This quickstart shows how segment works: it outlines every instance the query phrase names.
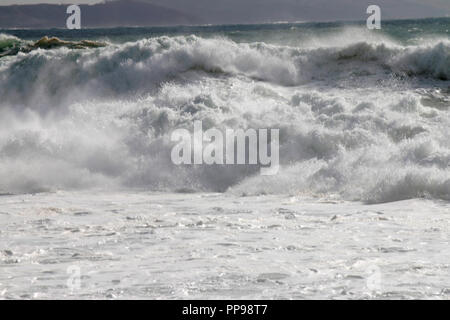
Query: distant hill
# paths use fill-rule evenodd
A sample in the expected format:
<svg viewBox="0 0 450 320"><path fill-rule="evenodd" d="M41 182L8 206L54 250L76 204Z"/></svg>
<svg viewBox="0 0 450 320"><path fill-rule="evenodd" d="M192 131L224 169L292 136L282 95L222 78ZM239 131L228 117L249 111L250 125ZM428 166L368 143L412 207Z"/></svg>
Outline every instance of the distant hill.
<svg viewBox="0 0 450 320"><path fill-rule="evenodd" d="M153 26L176 25L189 25L203 23L200 19L175 9L171 9L137 0L120 0L113 2L108 2L103 4L89 5L80 5L81 13L82 27L109 27L132 26ZM59 5L38 4L34 5L24 5L0 6L0 28L65 28L67 19L69 15L66 12L68 5Z"/></svg>
<svg viewBox="0 0 450 320"><path fill-rule="evenodd" d="M440 6L436 5L437 1L421 0L141 0L169 8L183 8L184 12L200 17L206 23L214 24L245 23L257 23L287 21L291 22L298 21L323 21L354 20L361 21L367 19L366 8L372 4L381 6L383 20L394 19L411 19L429 17L442 17L450 14L450 0L439 0Z"/></svg>

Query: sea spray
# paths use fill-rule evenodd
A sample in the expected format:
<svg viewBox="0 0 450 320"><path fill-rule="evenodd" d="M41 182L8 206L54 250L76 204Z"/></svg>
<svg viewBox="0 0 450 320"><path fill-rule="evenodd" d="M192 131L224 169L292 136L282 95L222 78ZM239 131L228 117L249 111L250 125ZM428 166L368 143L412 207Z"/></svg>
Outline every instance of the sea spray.
<svg viewBox="0 0 450 320"><path fill-rule="evenodd" d="M381 202L421 197L449 200L450 192L448 113L449 45L448 38L433 36L413 45L403 45L383 36L362 41L366 33L355 33L353 42L343 30L341 44L324 43L322 38L295 46L270 43L234 41L225 37L161 36L123 43L111 43L106 47L72 50L66 46L37 50L0 60L0 191L5 193L32 192L64 189L109 188L141 188L164 191L184 189L242 194L308 194L371 202ZM169 159L174 144L170 139L170 133L179 128L189 129L198 120L221 131L275 128L280 130L280 169L275 177L259 176L259 166L231 166L217 164L209 166L176 166Z"/></svg>

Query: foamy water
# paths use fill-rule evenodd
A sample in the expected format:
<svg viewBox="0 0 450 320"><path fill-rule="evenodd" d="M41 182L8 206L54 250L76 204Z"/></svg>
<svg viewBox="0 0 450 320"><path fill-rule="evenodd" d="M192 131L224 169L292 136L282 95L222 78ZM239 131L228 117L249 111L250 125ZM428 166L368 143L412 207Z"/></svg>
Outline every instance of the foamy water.
<svg viewBox="0 0 450 320"><path fill-rule="evenodd" d="M2 197L0 236L3 250L0 254L0 296L5 299L17 298L140 299L360 299L450 299L449 219L450 209L448 202L413 200L368 206L360 203L285 196L239 197L221 194L176 194L77 192ZM74 268L80 272L79 287L73 288L70 271Z"/></svg>
<svg viewBox="0 0 450 320"><path fill-rule="evenodd" d="M450 63L449 18L418 21L386 22L382 30L370 32L357 24L326 24L202 27L187 29L127 29L83 31L83 39L75 38L70 31L55 30L56 35L71 43L85 39L104 42L106 47L74 50L67 44L47 51L34 42L49 31L2 31L0 42L0 189L0 236L2 240L0 294L8 298L94 297L189 298L284 298L437 297L448 298L448 202L450 198ZM280 129L280 170L276 176L260 176L258 165L175 166L170 159L172 130L183 128L192 129L194 120L202 120L204 129ZM68 293L66 267L79 264L82 271L82 289ZM383 289L377 289L380 275Z"/></svg>

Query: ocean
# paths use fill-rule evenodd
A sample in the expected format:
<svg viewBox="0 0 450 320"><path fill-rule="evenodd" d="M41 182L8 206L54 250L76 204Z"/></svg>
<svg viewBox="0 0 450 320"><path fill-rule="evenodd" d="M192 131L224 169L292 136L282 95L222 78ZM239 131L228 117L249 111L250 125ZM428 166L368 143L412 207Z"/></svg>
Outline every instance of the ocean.
<svg viewBox="0 0 450 320"><path fill-rule="evenodd" d="M368 30L364 22L294 23L247 25L61 30L0 30L0 298L88 298L274 299L325 298L342 299L365 298L450 298L450 204L450 18L383 21L381 30ZM204 128L233 129L279 129L280 172L271 176L260 175L260 165L175 165L171 160L171 132L182 127L192 131L194 121L202 121ZM59 38L36 42L45 36Z"/></svg>

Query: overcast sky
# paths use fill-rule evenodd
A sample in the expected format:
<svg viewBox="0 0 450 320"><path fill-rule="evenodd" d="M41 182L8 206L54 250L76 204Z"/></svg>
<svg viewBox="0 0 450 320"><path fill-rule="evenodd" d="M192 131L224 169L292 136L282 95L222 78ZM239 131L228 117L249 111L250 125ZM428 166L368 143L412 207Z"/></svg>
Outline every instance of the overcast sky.
<svg viewBox="0 0 450 320"><path fill-rule="evenodd" d="M301 20L339 20L343 19L360 20L365 19L365 9L368 4L377 4L381 6L383 18L414 18L438 16L450 16L450 0L140 0L178 10L214 23L233 22L233 20L241 22L248 18L260 19L279 21L287 20L291 21L296 19ZM0 5L49 3L56 4L93 4L105 1L103 0L0 0Z"/></svg>

